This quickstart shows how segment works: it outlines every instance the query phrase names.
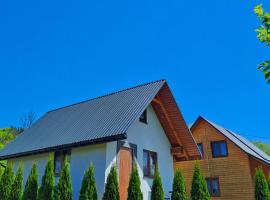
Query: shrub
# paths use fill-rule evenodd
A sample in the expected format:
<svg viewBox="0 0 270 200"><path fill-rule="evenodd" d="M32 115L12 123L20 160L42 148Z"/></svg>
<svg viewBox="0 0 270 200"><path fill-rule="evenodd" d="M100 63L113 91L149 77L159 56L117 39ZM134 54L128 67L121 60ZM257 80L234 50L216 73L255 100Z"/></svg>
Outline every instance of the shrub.
<svg viewBox="0 0 270 200"><path fill-rule="evenodd" d="M127 200L143 200L143 195L140 188L140 178L138 173L137 166L138 165L134 164L130 178L128 190L128 195Z"/></svg>
<svg viewBox="0 0 270 200"><path fill-rule="evenodd" d="M186 200L188 199L186 190L186 186L184 178L180 170L178 169L177 169L174 176L173 185L173 190L171 196L171 200Z"/></svg>
<svg viewBox="0 0 270 200"><path fill-rule="evenodd" d="M151 196L151 200L164 200L164 193L162 185L162 181L159 173L158 166L156 166L155 169L154 178L152 188Z"/></svg>
<svg viewBox="0 0 270 200"><path fill-rule="evenodd" d="M23 167L22 163L20 163L18 168L17 173L11 188L11 192L10 195L9 200L20 200L22 199L23 191Z"/></svg>
<svg viewBox="0 0 270 200"><path fill-rule="evenodd" d="M116 167L114 166L113 166L110 171L109 176L108 174L107 178L103 200L118 200L120 199L119 192L118 182L117 175Z"/></svg>
<svg viewBox="0 0 270 200"><path fill-rule="evenodd" d="M192 182L191 193L191 200L210 200L210 197L205 179L202 174L198 163L195 164L195 165Z"/></svg>
<svg viewBox="0 0 270 200"><path fill-rule="evenodd" d="M262 168L258 168L256 169L255 178L255 200L268 200L270 199L269 194L269 190L265 176L263 172Z"/></svg>
<svg viewBox="0 0 270 200"><path fill-rule="evenodd" d="M45 172L42 178L42 181L41 186L39 190L38 197L39 195L39 200L53 200L54 198L54 163L53 156L50 156L50 157L46 165Z"/></svg>
<svg viewBox="0 0 270 200"><path fill-rule="evenodd" d="M32 166L32 168L28 177L23 194L23 200L37 200L38 198L38 177L37 166L35 162Z"/></svg>
<svg viewBox="0 0 270 200"><path fill-rule="evenodd" d="M13 171L13 167L12 163L9 162L2 175L0 182L0 199L3 200L8 200L8 199L10 195L11 189L13 182L14 176Z"/></svg>
<svg viewBox="0 0 270 200"><path fill-rule="evenodd" d="M69 164L66 158L64 164L64 165L61 170L59 179L56 192L57 192L57 199L64 200L72 200L72 185L70 173L70 169Z"/></svg>
<svg viewBox="0 0 270 200"><path fill-rule="evenodd" d="M91 163L88 169L85 173L83 179L81 188L80 193L79 200L97 200L97 195L96 182L94 176L94 167L92 163Z"/></svg>

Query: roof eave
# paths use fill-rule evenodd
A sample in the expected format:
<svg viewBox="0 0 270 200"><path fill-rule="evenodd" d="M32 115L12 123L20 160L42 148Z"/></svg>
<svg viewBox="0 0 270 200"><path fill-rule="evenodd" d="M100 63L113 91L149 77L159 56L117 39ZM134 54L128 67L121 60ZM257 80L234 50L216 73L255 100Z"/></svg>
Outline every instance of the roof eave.
<svg viewBox="0 0 270 200"><path fill-rule="evenodd" d="M17 158L27 156L34 155L38 154L51 152L63 150L72 148L81 147L89 145L100 144L115 141L120 140L127 139L127 134L125 133L115 135L101 138L99 138L91 140L78 142L74 143L67 144L55 146L31 151L17 153L8 155L0 156L0 160L4 160Z"/></svg>

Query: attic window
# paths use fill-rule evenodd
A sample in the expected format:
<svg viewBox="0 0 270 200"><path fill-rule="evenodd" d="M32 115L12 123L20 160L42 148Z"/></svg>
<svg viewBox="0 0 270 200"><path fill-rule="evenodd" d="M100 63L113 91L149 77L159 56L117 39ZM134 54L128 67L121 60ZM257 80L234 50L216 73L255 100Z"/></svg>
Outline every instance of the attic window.
<svg viewBox="0 0 270 200"><path fill-rule="evenodd" d="M61 168L63 167L65 159L65 157L70 164L71 152L71 150L64 150L62 151L56 151L54 155L54 172L55 176L59 176L60 174Z"/></svg>
<svg viewBox="0 0 270 200"><path fill-rule="evenodd" d="M147 110L144 110L144 111L140 117L139 120L141 122L147 124Z"/></svg>

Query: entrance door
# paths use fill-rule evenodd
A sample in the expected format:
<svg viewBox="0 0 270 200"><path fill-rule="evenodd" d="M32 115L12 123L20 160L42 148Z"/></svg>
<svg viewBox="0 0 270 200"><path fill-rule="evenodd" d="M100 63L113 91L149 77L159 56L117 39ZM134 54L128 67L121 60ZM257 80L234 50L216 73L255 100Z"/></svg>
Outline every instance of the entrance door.
<svg viewBox="0 0 270 200"><path fill-rule="evenodd" d="M133 158L132 153L132 149L125 147L121 147L119 151L119 186L120 200L127 200L128 188L130 176L132 169L132 164Z"/></svg>

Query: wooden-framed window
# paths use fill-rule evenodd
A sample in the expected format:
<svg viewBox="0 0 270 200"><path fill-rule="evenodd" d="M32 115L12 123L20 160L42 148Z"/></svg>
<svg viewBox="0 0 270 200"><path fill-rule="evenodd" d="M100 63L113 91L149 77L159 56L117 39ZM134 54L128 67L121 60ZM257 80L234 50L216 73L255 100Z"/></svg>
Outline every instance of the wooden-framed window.
<svg viewBox="0 0 270 200"><path fill-rule="evenodd" d="M139 121L143 123L147 124L147 109L145 109L141 116L140 115Z"/></svg>
<svg viewBox="0 0 270 200"><path fill-rule="evenodd" d="M215 178L206 178L207 185L209 193L211 197L216 197L220 196L220 191L219 178L217 177L213 177Z"/></svg>
<svg viewBox="0 0 270 200"><path fill-rule="evenodd" d="M157 153L152 151L147 150L143 150L143 168L144 176L152 178L154 177L155 168L157 164Z"/></svg>
<svg viewBox="0 0 270 200"><path fill-rule="evenodd" d="M197 145L199 150L201 154L201 158L205 157L204 156L203 144L202 143L198 143Z"/></svg>
<svg viewBox="0 0 270 200"><path fill-rule="evenodd" d="M213 141L215 142L211 142L211 144L212 154L213 158L223 157L227 157L228 155L227 142L225 141Z"/></svg>
<svg viewBox="0 0 270 200"><path fill-rule="evenodd" d="M54 154L54 172L55 176L59 176L60 174L61 169L64 164L65 158L67 158L67 160L70 164L71 154L71 150L63 150L61 151L56 151Z"/></svg>

